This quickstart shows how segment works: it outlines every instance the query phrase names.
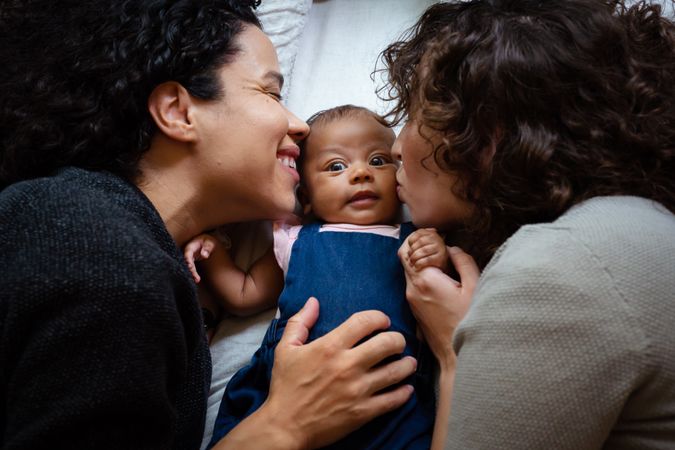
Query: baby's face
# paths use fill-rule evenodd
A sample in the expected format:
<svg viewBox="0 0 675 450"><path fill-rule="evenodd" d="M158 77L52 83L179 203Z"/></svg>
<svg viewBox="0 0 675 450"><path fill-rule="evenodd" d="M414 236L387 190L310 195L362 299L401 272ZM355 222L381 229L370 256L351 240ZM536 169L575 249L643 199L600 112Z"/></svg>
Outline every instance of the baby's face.
<svg viewBox="0 0 675 450"><path fill-rule="evenodd" d="M366 114L359 114L353 117L345 117L329 123L317 125L312 129L305 146L306 152L303 168L303 185L309 201L305 208L305 213L312 213L319 218L329 223L348 223L362 225L394 223L398 217L400 206L396 190L397 183L395 177L397 166L391 155L391 148L395 138L393 131L381 124L374 118Z"/></svg>

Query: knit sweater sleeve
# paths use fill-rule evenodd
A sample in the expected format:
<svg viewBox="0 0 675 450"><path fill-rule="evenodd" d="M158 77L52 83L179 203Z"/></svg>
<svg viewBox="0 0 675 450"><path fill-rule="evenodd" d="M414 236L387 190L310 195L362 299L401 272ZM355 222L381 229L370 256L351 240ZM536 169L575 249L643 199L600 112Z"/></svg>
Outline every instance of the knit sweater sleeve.
<svg viewBox="0 0 675 450"><path fill-rule="evenodd" d="M96 221L89 220L98 207L90 204L72 214L50 214L50 205L27 205L21 211L14 211L11 224L3 229L2 245L1 310L0 359L3 397L2 447L8 449L68 448L73 449L171 449L176 433L177 412L175 401L177 388L186 372L186 339L175 297L175 268L170 258L157 249L137 225L122 218Z"/></svg>
<svg viewBox="0 0 675 450"><path fill-rule="evenodd" d="M578 450L601 448L629 395L639 385L645 364L647 342L629 308L624 304L609 275L590 252L566 230L552 227L547 230L526 227L508 241L504 249L486 269L476 292L471 310L456 332L454 344L458 359L447 445L447 449L475 449L498 448Z"/></svg>

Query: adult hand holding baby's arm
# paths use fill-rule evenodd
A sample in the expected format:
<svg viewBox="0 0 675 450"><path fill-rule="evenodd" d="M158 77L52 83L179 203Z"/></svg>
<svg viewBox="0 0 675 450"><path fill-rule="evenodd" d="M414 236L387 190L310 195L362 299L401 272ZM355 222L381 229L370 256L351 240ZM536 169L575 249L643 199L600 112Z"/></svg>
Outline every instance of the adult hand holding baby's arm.
<svg viewBox="0 0 675 450"><path fill-rule="evenodd" d="M443 448L447 437L447 424L451 409L451 400L455 374L456 356L452 347L452 337L457 326L466 314L470 305L471 299L480 274L479 270L472 257L457 247L446 248L446 252L460 277L460 282L453 279L436 266L416 267L410 257L420 248L412 249L409 242L411 235L400 248L398 253L403 266L406 279L406 297L425 339L438 361L440 367L438 404L431 449L436 450Z"/></svg>
<svg viewBox="0 0 675 450"><path fill-rule="evenodd" d="M215 448L222 450L232 448L307 449L325 446L355 430L375 417L401 406L411 395L412 387L405 385L386 392L379 391L401 381L414 372L417 362L409 356L376 368L381 359L403 352L405 344L403 336L395 332L382 332L357 345L365 337L389 327L390 321L382 312L366 311L355 314L335 330L308 344L304 344L318 316L319 305L316 299L310 299L302 310L289 320L282 338L276 349L269 397L260 408L231 431Z"/></svg>
<svg viewBox="0 0 675 450"><path fill-rule="evenodd" d="M421 248L430 248L430 245L418 245L413 249L410 243L412 234L400 248L398 254L403 266L406 279L406 297L428 344L440 363L453 365L455 356L451 346L451 340L455 329L468 310L473 292L480 274L479 270L472 257L457 247L444 247L445 251L460 277L460 282L453 279L436 266L430 266L418 261L417 266L413 262L413 255L418 254Z"/></svg>

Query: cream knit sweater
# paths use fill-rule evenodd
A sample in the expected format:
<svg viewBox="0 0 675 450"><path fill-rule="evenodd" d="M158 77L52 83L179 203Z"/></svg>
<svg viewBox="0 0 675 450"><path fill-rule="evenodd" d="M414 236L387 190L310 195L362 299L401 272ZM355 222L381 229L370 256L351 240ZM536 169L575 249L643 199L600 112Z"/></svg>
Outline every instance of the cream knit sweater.
<svg viewBox="0 0 675 450"><path fill-rule="evenodd" d="M659 204L637 197L597 197L576 206L552 223L524 226L502 246L483 273L470 311L456 332L454 342L458 364L446 449L626 449L630 448L675 449L675 216Z"/></svg>

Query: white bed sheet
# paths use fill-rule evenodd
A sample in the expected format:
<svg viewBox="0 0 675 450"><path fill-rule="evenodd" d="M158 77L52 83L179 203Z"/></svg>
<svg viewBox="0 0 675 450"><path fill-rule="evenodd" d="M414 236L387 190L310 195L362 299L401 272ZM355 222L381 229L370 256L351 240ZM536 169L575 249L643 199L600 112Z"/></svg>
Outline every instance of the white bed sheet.
<svg viewBox="0 0 675 450"><path fill-rule="evenodd" d="M368 107L383 114L386 105L375 96L376 84L371 79L378 55L386 46L400 36L402 32L415 23L420 14L430 5L437 2L429 0L322 0L314 2L309 14L309 20L300 41L299 51L297 55L287 101L288 107L301 118L306 119L317 111L347 103Z"/></svg>

